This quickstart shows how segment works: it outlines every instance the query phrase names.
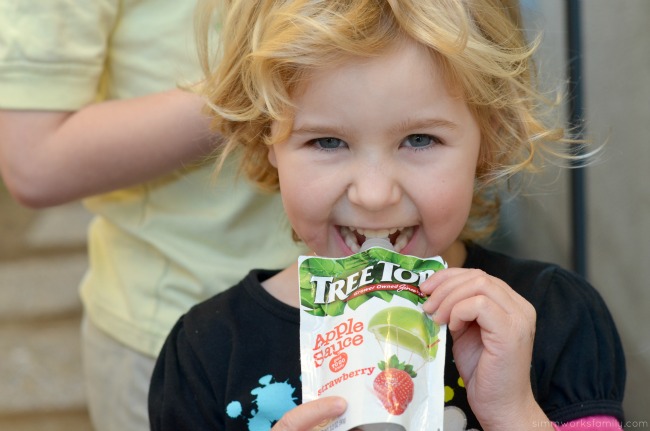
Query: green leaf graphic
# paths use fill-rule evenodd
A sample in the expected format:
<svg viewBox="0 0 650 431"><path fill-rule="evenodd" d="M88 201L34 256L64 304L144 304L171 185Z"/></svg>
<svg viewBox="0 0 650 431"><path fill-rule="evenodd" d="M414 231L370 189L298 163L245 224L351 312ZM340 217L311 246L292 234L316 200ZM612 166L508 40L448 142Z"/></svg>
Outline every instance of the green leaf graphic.
<svg viewBox="0 0 650 431"><path fill-rule="evenodd" d="M361 305L369 300L371 298L367 295L361 295L347 301L348 306L353 310L355 310Z"/></svg>
<svg viewBox="0 0 650 431"><path fill-rule="evenodd" d="M368 256L372 259L379 261L385 261L392 262L394 256L398 254L389 250L381 248L372 248L367 251Z"/></svg>
<svg viewBox="0 0 650 431"><path fill-rule="evenodd" d="M338 316L343 314L346 303L342 301L338 300L337 300L327 304L323 304L322 307L327 315L332 316Z"/></svg>
<svg viewBox="0 0 650 431"><path fill-rule="evenodd" d="M416 265L416 260L410 256L396 255L395 254L394 261L394 262L404 269L411 271L413 270L415 265Z"/></svg>
<svg viewBox="0 0 650 431"><path fill-rule="evenodd" d="M432 270L436 272L444 269L444 265L440 262L436 260L431 259L429 260L420 260L415 264L414 269L415 271L420 272L428 270Z"/></svg>
<svg viewBox="0 0 650 431"><path fill-rule="evenodd" d="M333 276L338 277L343 270L342 266L337 260L328 259L310 258L305 262L307 270L312 274L318 276Z"/></svg>
<svg viewBox="0 0 650 431"><path fill-rule="evenodd" d="M355 272L357 272L370 265L371 263L363 253L344 258L341 262L346 276Z"/></svg>
<svg viewBox="0 0 650 431"><path fill-rule="evenodd" d="M314 301L313 303L314 296L311 290L304 289L300 289L300 291L301 305L307 308L312 309L314 308Z"/></svg>
<svg viewBox="0 0 650 431"><path fill-rule="evenodd" d="M398 357L396 356L398 355L392 355L389 359L388 367L391 368L399 368L400 362Z"/></svg>
<svg viewBox="0 0 650 431"><path fill-rule="evenodd" d="M432 340L438 335L439 329L440 329L438 325L434 323L432 319L425 315L425 319L424 320L426 328L431 340Z"/></svg>
<svg viewBox="0 0 650 431"><path fill-rule="evenodd" d="M318 317L324 317L326 314L319 304L315 306L313 310L307 311L308 313Z"/></svg>
<svg viewBox="0 0 650 431"><path fill-rule="evenodd" d="M401 291L396 291L395 294L396 295L408 300L409 301L416 305L419 303L424 303L425 299L416 294L409 291L403 290Z"/></svg>
<svg viewBox="0 0 650 431"><path fill-rule="evenodd" d="M303 290L303 289L311 291L312 287L311 282L312 274L305 267L301 267L300 270L300 277L299 281L300 285L300 289Z"/></svg>
<svg viewBox="0 0 650 431"><path fill-rule="evenodd" d="M374 291L369 293L368 294L368 295L379 298L387 302L391 302L393 295L391 292L387 291Z"/></svg>

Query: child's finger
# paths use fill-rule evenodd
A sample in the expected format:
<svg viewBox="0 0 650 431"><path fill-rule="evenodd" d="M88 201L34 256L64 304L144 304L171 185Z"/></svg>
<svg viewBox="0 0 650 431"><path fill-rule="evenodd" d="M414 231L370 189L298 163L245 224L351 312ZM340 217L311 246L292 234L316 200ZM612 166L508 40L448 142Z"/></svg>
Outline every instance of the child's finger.
<svg viewBox="0 0 650 431"><path fill-rule="evenodd" d="M466 324L475 321L480 327L483 333L493 334L501 332L508 326L508 316L500 306L489 298L483 295L478 295L464 299L456 304L450 314L448 328L453 332L461 330Z"/></svg>
<svg viewBox="0 0 650 431"><path fill-rule="evenodd" d="M347 407L345 400L339 397L324 397L298 406L285 414L276 424L271 431L309 431L322 428L332 420L343 414Z"/></svg>
<svg viewBox="0 0 650 431"><path fill-rule="evenodd" d="M485 272L477 269L453 268L449 268L432 274L420 287L423 293L427 294L435 300L437 298L444 298L450 290L453 290L456 286L467 283L471 280L481 278L491 278Z"/></svg>
<svg viewBox="0 0 650 431"><path fill-rule="evenodd" d="M448 322L449 314L455 303L471 297L479 295L485 295L498 304L506 311L511 310L514 304L513 292L507 284L479 270L458 269L449 272L443 277L438 278L428 288L432 292L423 306L425 311L431 313L436 312L436 322L443 323Z"/></svg>

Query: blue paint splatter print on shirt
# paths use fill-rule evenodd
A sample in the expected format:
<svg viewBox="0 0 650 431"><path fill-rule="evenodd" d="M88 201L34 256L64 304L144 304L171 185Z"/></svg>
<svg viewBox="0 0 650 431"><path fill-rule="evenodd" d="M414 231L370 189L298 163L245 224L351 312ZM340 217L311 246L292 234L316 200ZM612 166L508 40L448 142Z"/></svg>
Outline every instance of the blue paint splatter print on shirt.
<svg viewBox="0 0 650 431"><path fill-rule="evenodd" d="M294 396L296 389L286 382L273 382L273 376L267 375L259 379L260 386L252 390L251 394L255 396L254 402L257 406L257 410L251 410L248 420L248 427L249 431L269 431L276 422L288 411L296 407L296 399ZM241 403L237 401L231 401L226 408L226 412L229 417L235 419L244 415L243 409Z"/></svg>

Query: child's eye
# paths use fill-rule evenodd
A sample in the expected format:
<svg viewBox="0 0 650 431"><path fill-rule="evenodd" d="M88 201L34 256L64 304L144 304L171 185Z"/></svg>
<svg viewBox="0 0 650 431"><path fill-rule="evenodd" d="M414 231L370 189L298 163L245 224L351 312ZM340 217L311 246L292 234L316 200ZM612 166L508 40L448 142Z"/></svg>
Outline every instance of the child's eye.
<svg viewBox="0 0 650 431"><path fill-rule="evenodd" d="M314 145L317 149L324 150L334 150L340 148L344 148L347 144L342 140L337 138L329 137L325 137L323 138L319 138L311 140L310 144Z"/></svg>
<svg viewBox="0 0 650 431"><path fill-rule="evenodd" d="M407 147L411 147L415 149L423 149L431 146L435 144L440 143L439 139L433 136L425 134L413 134L406 137L403 142L402 145Z"/></svg>

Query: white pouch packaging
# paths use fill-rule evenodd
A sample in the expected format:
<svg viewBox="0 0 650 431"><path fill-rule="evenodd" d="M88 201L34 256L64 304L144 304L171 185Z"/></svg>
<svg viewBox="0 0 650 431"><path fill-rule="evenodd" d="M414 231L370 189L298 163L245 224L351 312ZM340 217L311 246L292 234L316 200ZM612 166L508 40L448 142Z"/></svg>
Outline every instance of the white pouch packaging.
<svg viewBox="0 0 650 431"><path fill-rule="evenodd" d="M418 286L433 273L448 266L441 257L423 259L394 252L386 240L386 248L364 246L359 253L340 259L300 256L299 264L301 308L300 337L303 403L325 396L337 395L346 399L349 406L343 415L322 429L329 431L346 431L354 429L369 431L438 431L443 429L444 401L444 371L446 327L436 325L428 314L423 312L421 305L426 299Z"/></svg>

